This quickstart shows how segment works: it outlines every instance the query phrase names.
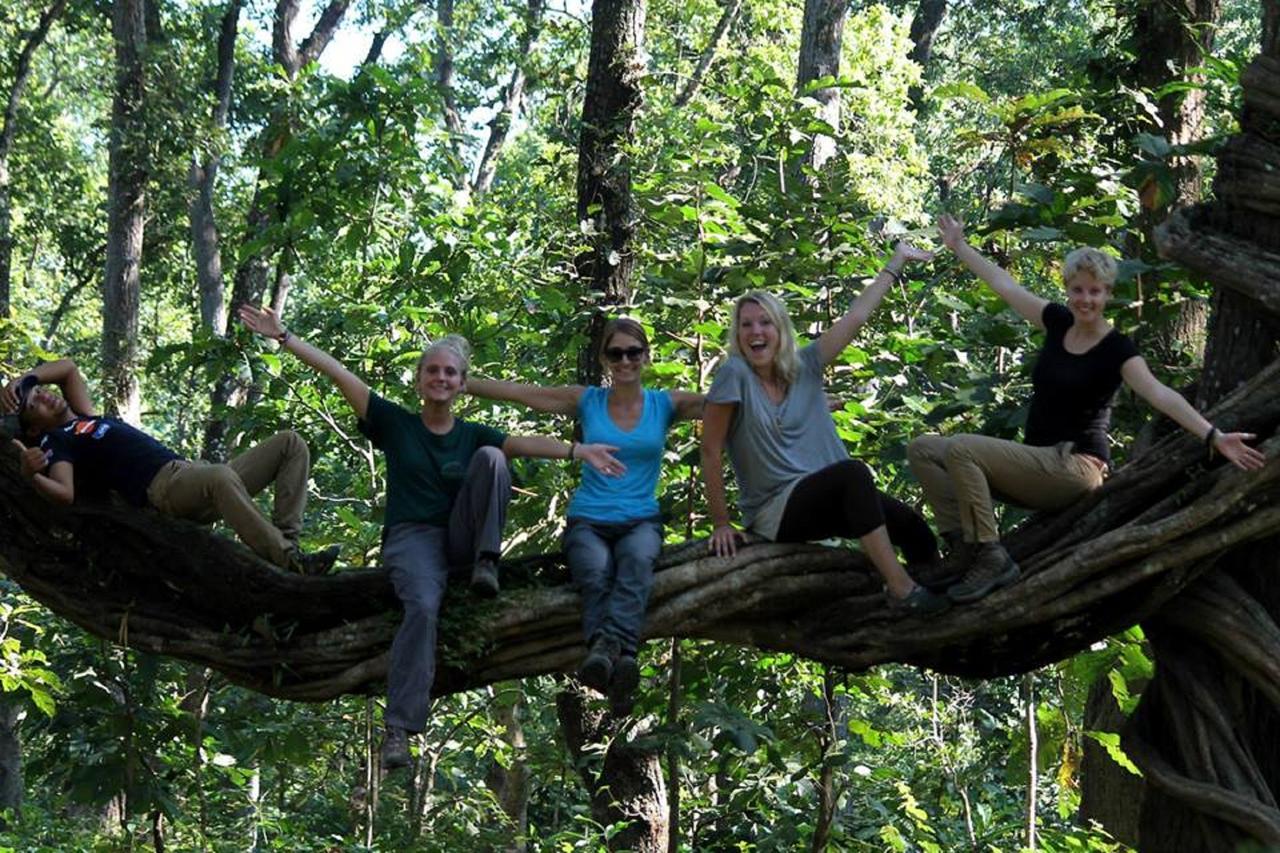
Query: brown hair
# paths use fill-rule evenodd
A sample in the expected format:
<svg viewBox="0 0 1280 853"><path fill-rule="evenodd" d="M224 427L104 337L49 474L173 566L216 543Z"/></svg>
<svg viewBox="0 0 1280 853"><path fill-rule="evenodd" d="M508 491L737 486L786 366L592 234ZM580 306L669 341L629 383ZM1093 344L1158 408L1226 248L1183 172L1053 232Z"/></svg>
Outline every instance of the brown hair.
<svg viewBox="0 0 1280 853"><path fill-rule="evenodd" d="M636 320L624 316L611 319L605 326L601 336L596 358L603 364L606 362L605 351L613 335L621 333L634 338L648 351L649 343L644 327Z"/></svg>

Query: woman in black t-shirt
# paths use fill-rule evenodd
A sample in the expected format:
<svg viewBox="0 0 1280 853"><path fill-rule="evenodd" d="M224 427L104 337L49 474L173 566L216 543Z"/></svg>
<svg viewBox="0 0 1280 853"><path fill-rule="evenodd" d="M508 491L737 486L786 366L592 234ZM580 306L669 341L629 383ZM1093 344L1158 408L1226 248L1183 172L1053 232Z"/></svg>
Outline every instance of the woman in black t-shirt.
<svg viewBox="0 0 1280 853"><path fill-rule="evenodd" d="M1020 316L1047 333L1032 375L1033 395L1023 443L977 435L923 436L910 443L907 456L934 512L937 525L964 577L947 590L955 602L974 601L1016 580L1020 570L1000 543L992 505L993 493L1003 500L1034 509L1060 509L1101 485L1110 463L1108 444L1111 399L1121 382L1240 468L1251 471L1264 465L1265 456L1245 443L1253 434L1220 432L1177 393L1155 378L1129 338L1112 328L1103 315L1117 273L1115 260L1094 248L1079 248L1067 255L1062 269L1067 305L1053 303L1028 291L965 241L962 223L944 215L938 225L942 242Z"/></svg>

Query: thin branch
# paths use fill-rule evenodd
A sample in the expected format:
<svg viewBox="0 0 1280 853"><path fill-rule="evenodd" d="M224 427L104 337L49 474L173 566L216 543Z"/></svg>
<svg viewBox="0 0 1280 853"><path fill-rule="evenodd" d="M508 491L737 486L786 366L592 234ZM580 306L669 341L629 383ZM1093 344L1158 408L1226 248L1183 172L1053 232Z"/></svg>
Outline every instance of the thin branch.
<svg viewBox="0 0 1280 853"><path fill-rule="evenodd" d="M674 107L683 108L690 101L700 88L703 80L715 56L721 41L733 23L742 8L743 0L731 0L725 8L707 45L704 49L696 67L683 90L674 101Z"/></svg>

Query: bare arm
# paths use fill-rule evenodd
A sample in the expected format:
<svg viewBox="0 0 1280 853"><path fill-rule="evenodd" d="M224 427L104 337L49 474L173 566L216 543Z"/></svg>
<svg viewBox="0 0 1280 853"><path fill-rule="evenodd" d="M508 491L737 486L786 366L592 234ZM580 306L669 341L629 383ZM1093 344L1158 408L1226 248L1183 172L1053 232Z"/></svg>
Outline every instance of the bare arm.
<svg viewBox="0 0 1280 853"><path fill-rule="evenodd" d="M284 336L281 347L294 355L301 361L332 380L356 414L361 420L366 419L370 396L370 390L364 382L330 354L287 332L271 309L245 305L239 311L240 319L249 329L260 335L278 340Z"/></svg>
<svg viewBox="0 0 1280 853"><path fill-rule="evenodd" d="M700 453L708 507L714 529L708 545L709 549L718 556L731 556L735 554L739 534L730 522L723 472L723 455L729 429L737 403L706 403L703 414L703 429Z"/></svg>
<svg viewBox="0 0 1280 853"><path fill-rule="evenodd" d="M501 449L508 458L525 457L574 460L585 461L602 474L613 476L619 476L625 472L626 466L612 454L619 449L614 445L567 442L545 436L507 436Z"/></svg>
<svg viewBox="0 0 1280 853"><path fill-rule="evenodd" d="M18 409L17 388L25 376L33 376L42 384L50 384L58 386L71 409L78 415L89 415L93 413L94 407L85 381L74 361L68 358L41 364L28 373L20 376L8 383L0 394L0 409L8 413Z"/></svg>
<svg viewBox="0 0 1280 853"><path fill-rule="evenodd" d="M54 503L69 505L74 501L74 479L72 462L60 461L52 465L48 464L46 451L38 446L29 448L16 438L11 441L20 454L20 473L42 497Z"/></svg>
<svg viewBox="0 0 1280 853"><path fill-rule="evenodd" d="M535 410L554 414L569 415L576 414L579 401L585 389L581 385L563 386L542 386L472 377L466 381L464 390L473 396L519 403Z"/></svg>
<svg viewBox="0 0 1280 853"><path fill-rule="evenodd" d="M696 420L702 418L705 404L705 394L683 391L671 391L669 393L675 408L675 420Z"/></svg>
<svg viewBox="0 0 1280 853"><path fill-rule="evenodd" d="M939 218L938 228L941 239L947 247L972 273L980 278L1018 314L1028 322L1040 329L1044 329L1042 315L1048 300L1034 294L1019 284L1008 272L985 257L967 242L964 237L963 224L951 216L945 215Z"/></svg>
<svg viewBox="0 0 1280 853"><path fill-rule="evenodd" d="M932 258L933 254L901 241L895 248L892 258L867 287L855 299L845 314L834 323L818 340L819 355L823 365L829 364L850 344L857 330L864 324L879 305L890 287L908 263L915 261L927 261Z"/></svg>
<svg viewBox="0 0 1280 853"><path fill-rule="evenodd" d="M1215 429L1183 396L1159 381L1151 372L1142 356L1130 357L1122 366L1121 373L1127 385L1156 409L1169 417L1194 436L1204 439L1214 430L1213 447L1233 464L1244 470L1255 470L1263 467L1266 461L1265 455L1244 443L1257 437L1252 433L1223 433Z"/></svg>

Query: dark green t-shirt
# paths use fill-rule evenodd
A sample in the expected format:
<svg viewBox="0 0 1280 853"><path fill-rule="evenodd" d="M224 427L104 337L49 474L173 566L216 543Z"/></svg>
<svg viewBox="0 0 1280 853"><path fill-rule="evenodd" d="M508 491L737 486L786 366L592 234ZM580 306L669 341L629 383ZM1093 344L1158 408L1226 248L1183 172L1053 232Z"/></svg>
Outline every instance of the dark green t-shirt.
<svg viewBox="0 0 1280 853"><path fill-rule="evenodd" d="M452 507L474 453L483 446L501 447L507 436L496 428L457 419L448 434L436 435L427 429L418 413L410 412L371 391L366 419L359 421L359 429L387 458L387 502L384 527L404 522L418 522L447 527Z"/></svg>

